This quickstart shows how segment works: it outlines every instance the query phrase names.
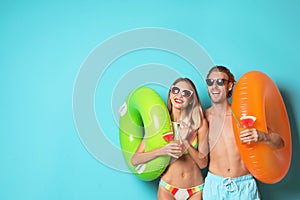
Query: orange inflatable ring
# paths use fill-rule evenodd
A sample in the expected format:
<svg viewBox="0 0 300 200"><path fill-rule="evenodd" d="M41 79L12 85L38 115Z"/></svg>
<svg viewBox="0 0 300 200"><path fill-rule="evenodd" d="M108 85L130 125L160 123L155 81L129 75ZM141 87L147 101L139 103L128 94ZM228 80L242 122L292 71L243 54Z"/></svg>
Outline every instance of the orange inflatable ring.
<svg viewBox="0 0 300 200"><path fill-rule="evenodd" d="M291 152L292 154L290 127L288 117L284 103L279 91L274 82L264 73L257 71L250 71L242 76L238 81L235 87L234 92L232 97L233 125L236 141L242 158L247 168L254 177L263 183L272 184L279 182L287 174L291 160ZM253 126L256 129L267 133L267 127L273 131L281 135L284 141L284 147L280 149L275 149L262 142L255 142L248 144L241 144L239 137L239 127L237 122L241 116L246 116L244 115L256 116L256 121Z"/></svg>

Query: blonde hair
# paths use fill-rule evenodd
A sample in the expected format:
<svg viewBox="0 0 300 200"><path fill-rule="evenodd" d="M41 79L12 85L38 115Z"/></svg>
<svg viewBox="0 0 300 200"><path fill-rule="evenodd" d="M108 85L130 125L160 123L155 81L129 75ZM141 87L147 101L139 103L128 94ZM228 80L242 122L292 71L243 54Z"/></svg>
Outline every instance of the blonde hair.
<svg viewBox="0 0 300 200"><path fill-rule="evenodd" d="M184 82L188 84L191 88L193 92L192 96L188 98L190 98L191 104L187 106L186 111L187 109L187 116L189 121L189 125L190 127L193 131L199 129L202 125L202 121L204 117L203 110L197 91L195 86L193 82L188 78L184 78L180 77L174 81L172 85L174 85L178 83L179 82ZM171 89L170 89L168 93L168 108L170 115L172 112L172 103L170 99Z"/></svg>

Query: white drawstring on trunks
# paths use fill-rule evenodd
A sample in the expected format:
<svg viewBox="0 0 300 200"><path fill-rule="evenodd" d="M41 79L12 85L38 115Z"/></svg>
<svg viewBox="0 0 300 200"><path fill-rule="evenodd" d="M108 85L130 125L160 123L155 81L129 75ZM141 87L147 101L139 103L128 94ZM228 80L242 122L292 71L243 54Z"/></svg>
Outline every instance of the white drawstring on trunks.
<svg viewBox="0 0 300 200"><path fill-rule="evenodd" d="M238 188L238 187L236 183L232 178L228 177L229 178L224 178L223 180L223 184L227 191L232 192L239 189Z"/></svg>

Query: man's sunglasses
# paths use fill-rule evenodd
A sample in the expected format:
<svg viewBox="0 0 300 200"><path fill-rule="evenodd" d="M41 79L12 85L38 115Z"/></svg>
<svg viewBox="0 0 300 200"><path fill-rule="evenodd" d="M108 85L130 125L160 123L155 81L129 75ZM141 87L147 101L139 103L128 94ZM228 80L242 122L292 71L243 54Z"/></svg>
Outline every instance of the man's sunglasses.
<svg viewBox="0 0 300 200"><path fill-rule="evenodd" d="M206 79L206 83L208 86L212 86L214 83L215 82L216 82L218 86L224 86L225 82L230 80L222 79Z"/></svg>
<svg viewBox="0 0 300 200"><path fill-rule="evenodd" d="M182 92L180 88L176 86L172 86L171 89L172 94L176 95L180 93L180 91L181 91L181 95L186 98L192 97L191 96L193 93L193 91L188 90L184 89L183 91L182 89Z"/></svg>

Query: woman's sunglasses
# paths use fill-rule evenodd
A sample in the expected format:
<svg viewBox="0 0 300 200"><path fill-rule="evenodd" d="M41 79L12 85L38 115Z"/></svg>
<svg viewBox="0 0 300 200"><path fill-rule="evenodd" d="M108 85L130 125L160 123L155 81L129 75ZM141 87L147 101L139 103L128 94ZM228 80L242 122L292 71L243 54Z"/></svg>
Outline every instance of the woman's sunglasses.
<svg viewBox="0 0 300 200"><path fill-rule="evenodd" d="M182 89L182 92L180 88L176 86L172 86L171 89L172 94L176 95L180 93L180 91L181 91L181 95L186 98L188 98L192 96L193 92L193 91L188 90L184 89L183 91Z"/></svg>
<svg viewBox="0 0 300 200"><path fill-rule="evenodd" d="M208 86L212 86L214 83L215 82L216 82L218 86L224 86L226 81L230 81L229 80L223 79L206 79L206 83Z"/></svg>

